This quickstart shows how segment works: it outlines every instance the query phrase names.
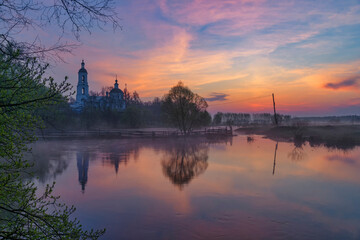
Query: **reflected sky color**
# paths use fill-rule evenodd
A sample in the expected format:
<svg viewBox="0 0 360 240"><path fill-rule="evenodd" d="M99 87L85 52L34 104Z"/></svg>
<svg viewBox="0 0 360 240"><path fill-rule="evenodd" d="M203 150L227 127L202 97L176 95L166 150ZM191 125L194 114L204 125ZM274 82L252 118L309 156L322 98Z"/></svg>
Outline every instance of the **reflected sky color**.
<svg viewBox="0 0 360 240"><path fill-rule="evenodd" d="M360 165L360 148L344 151L321 147L313 148L307 145L297 148L291 143L278 142L274 175L273 172L276 142L258 137L252 142L247 143L245 135L222 141L197 141L170 140L166 142L159 140L107 140L38 142L33 148L35 157L42 168L39 172L40 179L37 184L41 187L46 183L56 181L55 193L60 194L63 202L77 206L76 215L86 227L107 228L105 239L230 239L246 237L252 239L356 239L360 237L359 175ZM85 176L79 169L87 169L86 185L80 176ZM49 152L46 156L40 157L45 149ZM79 158L84 165L79 164Z"/></svg>
<svg viewBox="0 0 360 240"><path fill-rule="evenodd" d="M225 0L221 1L209 0L192 0L180 1L158 0L136 0L132 1L116 1L115 7L121 19L122 31L113 32L110 26L104 26L105 32L94 30L90 35L84 32L81 37L82 45L74 51L73 55L65 56L66 64L58 63L50 73L60 79L66 75L70 77L70 82L76 85L78 71L81 59L85 59L87 69L89 73L90 90L100 91L102 86L112 86L117 73L121 88L126 84L131 91L137 90L145 100L161 96L180 80L202 96L210 99L210 111L255 112L271 111L271 93L275 91L279 112L300 115L359 114L360 45L358 40L360 36L360 5L358 0L331 0L327 1L313 0ZM32 35L42 37L45 43L57 40L58 31L55 27L44 32L23 34L30 40ZM63 37L71 43L72 39L66 32Z"/></svg>

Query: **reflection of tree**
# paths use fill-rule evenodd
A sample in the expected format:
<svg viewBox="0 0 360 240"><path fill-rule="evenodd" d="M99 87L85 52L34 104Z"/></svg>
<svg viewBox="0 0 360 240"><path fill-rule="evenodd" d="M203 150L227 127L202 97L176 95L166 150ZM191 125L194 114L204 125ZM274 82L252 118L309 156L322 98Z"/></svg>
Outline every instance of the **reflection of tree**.
<svg viewBox="0 0 360 240"><path fill-rule="evenodd" d="M302 147L299 147L295 146L293 150L289 153L288 152L288 157L292 159L294 161L299 161L303 160L306 156L306 154Z"/></svg>
<svg viewBox="0 0 360 240"><path fill-rule="evenodd" d="M205 144L195 144L185 140L170 148L165 155L165 158L162 162L162 166L164 175L170 178L171 182L175 185L179 186L181 190L184 185L189 183L193 178L201 174L205 171L208 166L208 151L209 147Z"/></svg>
<svg viewBox="0 0 360 240"><path fill-rule="evenodd" d="M78 176L79 184L80 182L82 189L83 194L85 190L85 186L87 182L88 178L89 159L89 153L87 152L78 152L77 155L77 162Z"/></svg>
<svg viewBox="0 0 360 240"><path fill-rule="evenodd" d="M300 161L306 157L306 155L303 149L303 146L305 146L306 142L304 138L301 136L296 135L294 139L294 148L289 154L288 152L288 157L292 159L294 161Z"/></svg>
<svg viewBox="0 0 360 240"><path fill-rule="evenodd" d="M226 137L222 138L209 138L183 139L130 139L114 141L115 140L108 140L100 141L96 139L87 141L64 141L38 142L33 148L36 171L36 175L43 182L47 182L56 175L60 175L64 172L71 162L75 160L73 153L75 153L78 181L83 192L88 185L88 181L91 176L88 176L90 161L102 161L104 165L110 166L117 173L121 166L126 166L131 159L141 158L140 153L142 148L150 148L159 154L164 154L164 158L161 163L164 175L168 177L172 183L181 188L195 177L203 173L207 168L208 151L210 145L225 144L231 143L232 137Z"/></svg>
<svg viewBox="0 0 360 240"><path fill-rule="evenodd" d="M55 179L57 176L62 174L67 168L71 159L67 155L64 148L60 146L54 146L53 144L49 143L42 142L41 144L36 144L32 146L32 151L31 155L26 155L26 157L29 161L34 163L32 170L41 183L47 182L51 179Z"/></svg>

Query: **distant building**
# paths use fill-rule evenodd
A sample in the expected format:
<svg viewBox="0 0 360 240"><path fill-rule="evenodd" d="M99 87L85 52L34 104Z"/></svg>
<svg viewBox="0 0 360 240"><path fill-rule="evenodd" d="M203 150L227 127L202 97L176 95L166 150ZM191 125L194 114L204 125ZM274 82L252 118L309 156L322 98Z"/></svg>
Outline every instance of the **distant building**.
<svg viewBox="0 0 360 240"><path fill-rule="evenodd" d="M84 101L88 100L89 96L89 87L87 77L88 74L86 69L84 68L85 64L83 60L82 59L81 67L78 72L78 81L76 98L76 102L83 105Z"/></svg>
<svg viewBox="0 0 360 240"><path fill-rule="evenodd" d="M118 81L116 78L115 81L114 88L110 92L106 92L106 96L90 96L89 94L88 73L85 67L84 59L81 63L81 67L78 72L78 81L76 95L76 101L70 105L76 111L82 111L85 106L89 106L100 109L109 109L121 111L125 110L126 106L124 98L124 93L119 87Z"/></svg>

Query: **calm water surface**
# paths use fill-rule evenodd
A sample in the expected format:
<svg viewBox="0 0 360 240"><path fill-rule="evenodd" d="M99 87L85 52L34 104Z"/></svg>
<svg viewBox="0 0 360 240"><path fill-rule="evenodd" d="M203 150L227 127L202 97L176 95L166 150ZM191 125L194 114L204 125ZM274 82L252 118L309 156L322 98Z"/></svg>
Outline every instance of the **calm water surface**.
<svg viewBox="0 0 360 240"><path fill-rule="evenodd" d="M344 151L321 147L313 148L309 146L296 147L291 143L283 143L257 137L251 142L247 142L246 136L238 136L231 139L217 141L173 139L139 140L82 140L38 142L33 148L39 187L43 188L47 184L56 181L55 194L61 195L62 202L75 205L77 209L75 216L88 228L106 228L107 232L102 239L360 239L360 148Z"/></svg>

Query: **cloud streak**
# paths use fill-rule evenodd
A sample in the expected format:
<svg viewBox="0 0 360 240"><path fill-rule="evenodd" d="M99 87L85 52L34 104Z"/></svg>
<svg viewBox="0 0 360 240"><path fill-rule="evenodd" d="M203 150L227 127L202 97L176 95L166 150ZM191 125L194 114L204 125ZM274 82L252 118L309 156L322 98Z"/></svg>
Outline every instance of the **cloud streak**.
<svg viewBox="0 0 360 240"><path fill-rule="evenodd" d="M354 77L356 78L346 79L336 83L327 83L323 86L326 88L332 89L335 90L345 89L352 88L356 88L358 84L358 79L360 79L360 77Z"/></svg>
<svg viewBox="0 0 360 240"><path fill-rule="evenodd" d="M210 102L217 101L224 101L229 100L226 98L230 95L223 93L218 93L214 92L210 94L210 97L205 98L205 100Z"/></svg>

